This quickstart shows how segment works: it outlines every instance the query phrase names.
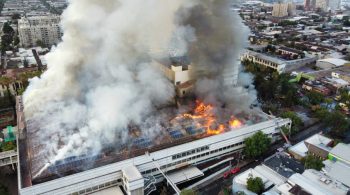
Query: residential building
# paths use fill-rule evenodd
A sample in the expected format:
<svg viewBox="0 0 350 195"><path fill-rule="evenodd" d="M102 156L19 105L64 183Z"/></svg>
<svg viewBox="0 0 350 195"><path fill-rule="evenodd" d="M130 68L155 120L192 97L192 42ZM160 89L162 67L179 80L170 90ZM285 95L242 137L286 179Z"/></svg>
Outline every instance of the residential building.
<svg viewBox="0 0 350 195"><path fill-rule="evenodd" d="M318 9L322 9L320 10L326 11L328 8L328 0L316 0L315 8Z"/></svg>
<svg viewBox="0 0 350 195"><path fill-rule="evenodd" d="M277 3L273 5L272 16L275 17L282 17L291 16L295 15L296 10L296 6L293 2L289 2L287 3Z"/></svg>
<svg viewBox="0 0 350 195"><path fill-rule="evenodd" d="M309 138L296 144L288 149L288 151L295 159L300 160L306 157L308 154L316 156L325 159L328 157L329 151L333 148L329 147L333 144L333 140L324 136L320 134L315 134Z"/></svg>
<svg viewBox="0 0 350 195"><path fill-rule="evenodd" d="M18 22L18 30L19 34L20 42L23 47L27 47L36 46L39 40L44 46L50 46L59 42L63 34L60 27L60 16L54 15L50 15L48 16L40 16L26 17L22 17Z"/></svg>
<svg viewBox="0 0 350 195"><path fill-rule="evenodd" d="M154 66L162 72L164 76L170 80L175 87L178 97L182 97L192 92L194 82L191 76L192 74L192 65L187 57L171 57L173 58L165 59L158 59L154 60Z"/></svg>
<svg viewBox="0 0 350 195"><path fill-rule="evenodd" d="M288 4L286 3L277 3L273 5L273 7L272 16L277 17L284 17L288 16Z"/></svg>
<svg viewBox="0 0 350 195"><path fill-rule="evenodd" d="M317 59L313 57L307 57L300 59L290 60L286 60L270 55L249 50L246 50L241 56L241 61L248 60L259 65L274 69L275 70L280 73L289 72L290 72L305 65L313 62Z"/></svg>
<svg viewBox="0 0 350 195"><path fill-rule="evenodd" d="M328 5L330 10L333 11L339 10L341 7L341 0L330 0L328 1L329 5Z"/></svg>
<svg viewBox="0 0 350 195"><path fill-rule="evenodd" d="M332 58L326 58L328 59L324 59L318 60L316 66L324 70L331 69L342 66L344 66L344 65L349 63L350 62L342 59Z"/></svg>
<svg viewBox="0 0 350 195"><path fill-rule="evenodd" d="M310 194L325 195L347 195L349 188L344 185L340 184L335 180L320 172L312 169L307 169L309 170L305 170L302 174L297 173L293 175L289 178L288 183L292 184L292 185L301 187L302 189ZM293 193L291 194L295 194L297 193Z"/></svg>

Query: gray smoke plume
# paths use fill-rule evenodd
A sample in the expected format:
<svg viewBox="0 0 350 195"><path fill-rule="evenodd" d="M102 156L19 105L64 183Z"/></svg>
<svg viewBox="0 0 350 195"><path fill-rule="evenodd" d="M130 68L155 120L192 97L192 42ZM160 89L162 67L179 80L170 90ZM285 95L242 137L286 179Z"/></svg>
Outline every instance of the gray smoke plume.
<svg viewBox="0 0 350 195"><path fill-rule="evenodd" d="M153 127L142 130L150 136L158 131L159 117L155 116L151 120L148 116L158 108L172 100L174 93L173 87L157 69L152 64L152 53L172 49L177 50L176 55L188 55L195 67L194 76L197 80L196 88L199 96L204 99L219 101L227 104L242 101L238 104L241 109L248 108L252 101L243 100L242 94L248 94L247 89L241 86L245 85L252 89L249 79L242 77L245 82L239 82L228 78L239 73L240 66L237 60L245 39L244 28L236 14L232 13L230 9L230 1L226 0L104 0L71 0L62 17L62 25L64 32L63 41L47 56L48 64L48 70L39 78L32 79L28 88L24 95L25 113L29 124L34 124L32 131L40 145L44 145L44 152L37 154L39 159L41 154L51 163L69 156L78 155L100 150L104 143L124 142L128 133L128 125L133 124L142 126L143 123L152 124L149 120L156 121ZM39 174L43 164L32 167Z"/></svg>

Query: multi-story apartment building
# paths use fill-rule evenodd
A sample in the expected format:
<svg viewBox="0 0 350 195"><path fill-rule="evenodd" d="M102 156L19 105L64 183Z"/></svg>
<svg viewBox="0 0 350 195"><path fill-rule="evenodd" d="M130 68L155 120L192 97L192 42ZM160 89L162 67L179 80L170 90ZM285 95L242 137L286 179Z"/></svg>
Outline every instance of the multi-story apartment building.
<svg viewBox="0 0 350 195"><path fill-rule="evenodd" d="M282 17L291 16L295 15L296 5L294 3L290 2L288 3L278 3L273 5L273 7L272 16L277 17Z"/></svg>
<svg viewBox="0 0 350 195"><path fill-rule="evenodd" d="M60 21L60 17L56 15L48 15L50 16L45 16L25 17L21 18L18 22L18 29L20 41L23 47L29 47L37 45L38 41L40 41L46 46L50 46L59 42L63 34L59 25Z"/></svg>

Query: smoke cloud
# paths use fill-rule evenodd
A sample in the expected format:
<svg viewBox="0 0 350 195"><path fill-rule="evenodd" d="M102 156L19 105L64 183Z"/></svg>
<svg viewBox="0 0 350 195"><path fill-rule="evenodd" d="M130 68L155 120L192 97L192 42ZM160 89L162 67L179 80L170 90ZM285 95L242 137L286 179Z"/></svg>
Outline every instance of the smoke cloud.
<svg viewBox="0 0 350 195"><path fill-rule="evenodd" d="M229 9L231 1L227 0L123 0L70 0L70 4L63 14L62 23L64 34L62 41L47 57L48 69L41 77L32 79L28 88L24 95L25 112L28 125L36 127L29 129L30 133L36 135L36 145L43 145L44 149L37 157L43 156L51 163L69 156L98 151L106 144L116 142L122 143L126 141L128 125L133 124L144 126L143 133L151 136L157 133L162 116L156 116L157 108L169 104L174 96L174 87L152 64L153 54L168 50L172 56L188 55L194 66L193 76L197 80L196 93L200 98L230 105L237 105L241 109L247 109L254 100L254 91L249 77L242 75L238 81L233 78L240 73L240 65L237 59L246 39L245 29L237 15ZM33 165L34 172L38 172L44 164Z"/></svg>

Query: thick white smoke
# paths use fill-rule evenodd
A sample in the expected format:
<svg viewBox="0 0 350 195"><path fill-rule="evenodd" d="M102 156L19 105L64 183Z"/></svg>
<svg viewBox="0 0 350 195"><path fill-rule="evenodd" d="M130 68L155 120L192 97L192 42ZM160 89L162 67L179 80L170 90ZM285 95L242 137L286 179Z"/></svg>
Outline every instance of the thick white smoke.
<svg viewBox="0 0 350 195"><path fill-rule="evenodd" d="M199 71L204 74L204 78L200 78L200 74L195 74L201 82L208 80L213 86L208 86L202 91L212 91L211 96L222 89L222 81L215 82L227 66L232 62L232 66L238 66L236 60L244 38L240 30L235 30L234 25L242 26L237 18L230 18L230 14L216 14L226 9L223 13L230 12L228 1L223 0L84 0L71 0L69 5L62 17L62 25L64 32L63 41L47 56L48 64L48 70L39 78L31 80L30 85L24 95L25 112L28 123L34 126L30 131L36 135L39 143L45 147L45 156L51 163L72 155L80 155L88 152L99 151L104 143L124 142L128 132L128 124L141 124L149 120L150 113L154 113L157 108L170 102L174 96L174 91L173 87L158 70L152 67L152 53L169 49L176 50L176 55L184 55L188 53ZM154 126L147 129L148 135L156 134L158 124L156 121ZM203 28L213 22L220 22L210 28L224 28L207 31ZM32 167L37 172L44 164ZM205 58L208 52L218 52ZM208 32L208 43L203 42ZM223 37L216 36L226 36L230 33L228 41ZM218 44L227 42L222 47ZM221 22L220 18L227 17ZM202 88L199 83L197 89ZM215 60L219 61L212 65Z"/></svg>

